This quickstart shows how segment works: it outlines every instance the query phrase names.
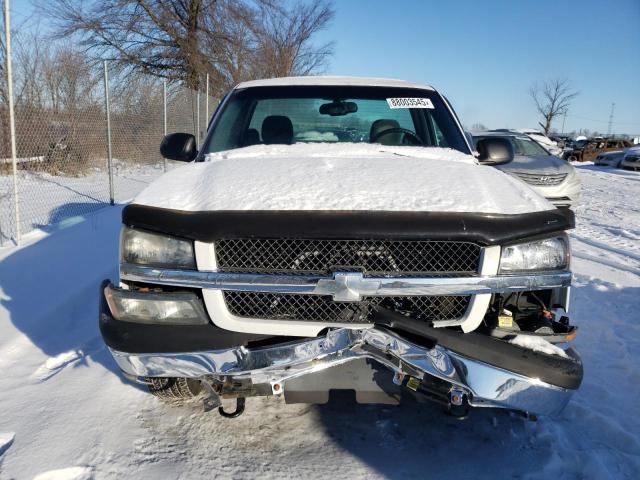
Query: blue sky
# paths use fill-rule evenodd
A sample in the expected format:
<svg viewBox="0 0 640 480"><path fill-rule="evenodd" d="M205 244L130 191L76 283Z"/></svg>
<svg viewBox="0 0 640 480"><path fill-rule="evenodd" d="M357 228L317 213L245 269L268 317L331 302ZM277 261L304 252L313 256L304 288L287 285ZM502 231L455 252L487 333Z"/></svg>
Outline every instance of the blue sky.
<svg viewBox="0 0 640 480"><path fill-rule="evenodd" d="M533 82L555 77L566 77L580 94L575 100L566 119L565 131L586 128L606 133L611 103L616 102L613 132L640 134L640 0L611 0L607 2L588 0L483 1L335 0L336 17L330 28L318 37L318 41L335 41L335 54L326 73L345 75L385 76L433 84L449 97L465 125L480 122L491 128L508 127L535 127L538 119L528 91ZM16 23L32 14L30 0L11 0ZM562 120L553 125L560 131Z"/></svg>
<svg viewBox="0 0 640 480"><path fill-rule="evenodd" d="M387 76L433 84L447 95L466 126L479 121L492 128L536 126L538 119L527 91L533 82L557 76L566 77L580 93L567 116L565 130L584 128L606 132L612 102L616 102L613 131L640 134L640 0L616 0L601 2L591 0L479 1L337 0L336 17L330 29L322 34L322 38L336 41L335 55L327 73L334 74ZM562 121L554 127L562 129Z"/></svg>

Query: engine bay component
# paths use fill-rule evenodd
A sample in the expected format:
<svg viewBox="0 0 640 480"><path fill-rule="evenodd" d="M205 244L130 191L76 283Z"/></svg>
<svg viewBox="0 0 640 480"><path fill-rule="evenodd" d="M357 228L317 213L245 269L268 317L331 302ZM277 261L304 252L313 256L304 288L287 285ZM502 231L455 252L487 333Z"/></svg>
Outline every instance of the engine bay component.
<svg viewBox="0 0 640 480"><path fill-rule="evenodd" d="M490 309L485 318L484 326L492 336L500 338L509 338L515 335L528 335L541 338L551 343L558 343L569 342L575 339L579 328L570 324L570 317L563 307L556 305L552 308L546 307L551 298L551 291L540 291L538 292L519 292L505 296L498 294L494 296Z"/></svg>

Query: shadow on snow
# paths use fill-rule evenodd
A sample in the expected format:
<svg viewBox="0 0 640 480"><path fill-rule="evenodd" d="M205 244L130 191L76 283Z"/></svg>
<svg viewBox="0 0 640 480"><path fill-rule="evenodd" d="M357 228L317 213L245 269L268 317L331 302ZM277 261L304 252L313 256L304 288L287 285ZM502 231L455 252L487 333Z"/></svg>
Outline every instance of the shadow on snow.
<svg viewBox="0 0 640 480"><path fill-rule="evenodd" d="M105 278L117 279L118 252L121 206L107 208L86 216L69 216L69 212L88 211L101 204L90 203L84 204L74 203L63 205L52 212L50 221L58 225L46 229L56 233L17 249L1 260L0 277L0 303L9 313L12 324L46 355L54 360L50 363L53 369L49 374L43 371L43 381L56 374L58 369L86 366L88 358L102 365L108 370L117 373L118 369L102 341L98 326L98 293L100 282Z"/></svg>

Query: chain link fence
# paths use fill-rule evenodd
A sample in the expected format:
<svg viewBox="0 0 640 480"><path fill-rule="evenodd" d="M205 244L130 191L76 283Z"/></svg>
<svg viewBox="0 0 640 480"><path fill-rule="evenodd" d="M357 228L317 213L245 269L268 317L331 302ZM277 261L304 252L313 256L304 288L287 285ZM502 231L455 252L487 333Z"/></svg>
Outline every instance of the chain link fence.
<svg viewBox="0 0 640 480"><path fill-rule="evenodd" d="M92 79L64 98L52 95L37 102L16 101L14 111L16 152L15 165L11 153L9 127L9 109L5 98L0 97L0 246L16 245L20 237L36 229L51 231L79 221L84 215L110 204L127 202L156 178L176 165L161 158L158 146L164 134L179 131L192 133L202 139L215 101L204 93L190 90L179 84L166 83L156 78L139 76L129 77L105 68L104 74L93 75ZM107 132L107 113L110 120L110 140ZM17 182L17 197L14 193L14 178ZM104 92L109 92L109 103Z"/></svg>

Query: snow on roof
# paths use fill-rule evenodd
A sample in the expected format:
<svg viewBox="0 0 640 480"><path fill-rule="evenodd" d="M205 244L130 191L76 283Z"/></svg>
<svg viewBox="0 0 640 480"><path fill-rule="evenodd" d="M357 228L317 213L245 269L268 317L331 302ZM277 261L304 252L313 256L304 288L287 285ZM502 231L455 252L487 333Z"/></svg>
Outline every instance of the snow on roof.
<svg viewBox="0 0 640 480"><path fill-rule="evenodd" d="M281 86L369 86L396 87L429 90L434 90L433 86L408 82L403 80L371 77L330 76L299 76L297 77L286 77L256 80L244 82L237 85L235 89L254 87Z"/></svg>
<svg viewBox="0 0 640 480"><path fill-rule="evenodd" d="M515 129L513 130L522 133L531 133L544 134L541 130L533 128L522 128L518 129Z"/></svg>

